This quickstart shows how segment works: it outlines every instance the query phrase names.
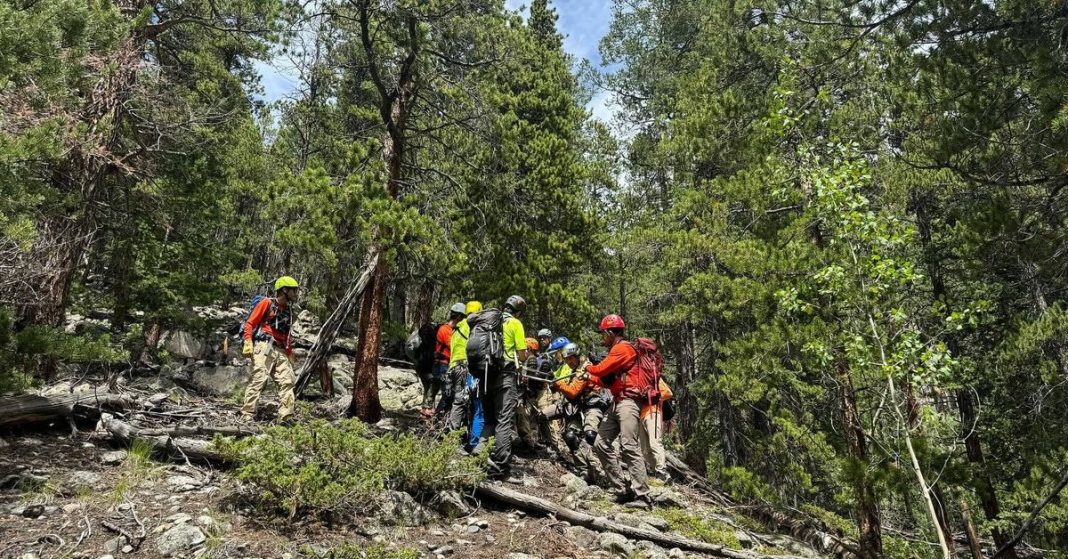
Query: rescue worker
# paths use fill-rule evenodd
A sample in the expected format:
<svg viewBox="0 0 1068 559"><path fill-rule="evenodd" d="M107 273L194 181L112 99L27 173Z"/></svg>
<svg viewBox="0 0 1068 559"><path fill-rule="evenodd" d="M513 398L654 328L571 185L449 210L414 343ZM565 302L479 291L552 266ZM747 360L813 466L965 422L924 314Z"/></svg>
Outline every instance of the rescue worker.
<svg viewBox="0 0 1068 559"><path fill-rule="evenodd" d="M503 306L502 328L504 365L488 374L483 403L486 424L482 435L485 440L493 436L495 440L489 459L489 472L491 479L507 479L510 474L518 397L518 388L517 384L520 365L526 361L529 356L523 324L520 319L526 308L526 301L518 295L513 295L508 298Z"/></svg>
<svg viewBox="0 0 1068 559"><path fill-rule="evenodd" d="M294 384L294 361L290 331L293 320L292 305L297 301L299 294L299 283L291 276L281 276L274 283L275 297L265 297L256 304L245 321L243 329L243 356L251 359L250 381L246 389L244 403L241 412L244 418L254 419L261 394L268 379L272 378L278 386L279 398L278 423L287 423L292 420L295 407Z"/></svg>
<svg viewBox="0 0 1068 559"><path fill-rule="evenodd" d="M542 415L557 425L562 425L560 439L554 439L554 444L560 445L558 452L563 459L589 480L595 479L599 471L591 449L595 442L600 424L612 398L599 383L591 378L583 378L576 373L585 365L578 344L567 343L560 352L564 361L554 374L553 391L561 396L559 400L541 408Z"/></svg>
<svg viewBox="0 0 1068 559"><path fill-rule="evenodd" d="M538 342L539 347L537 351L541 353L547 352L552 341L553 335L551 330L547 328L543 328L538 331L536 338Z"/></svg>
<svg viewBox="0 0 1068 559"><path fill-rule="evenodd" d="M654 403L645 402L641 412L641 424L640 441L648 474L664 482L670 481L670 476L667 467L665 450L662 443L662 439L665 432L665 421L664 406L673 396L670 388L662 377L659 382L660 399Z"/></svg>
<svg viewBox="0 0 1068 559"><path fill-rule="evenodd" d="M585 373L610 389L613 400L612 405L599 427L594 450L603 467L617 502L633 508L651 508L645 461L642 454L640 441L641 419L641 406L639 402L624 395L624 390L634 377L625 375L635 364L638 358L637 351L624 337L625 323L619 315L611 314L604 317L599 326L603 344L609 351L605 359L595 365L586 364L582 369ZM620 464L621 459L630 479L624 477ZM614 447L618 438L620 450L618 457Z"/></svg>
<svg viewBox="0 0 1068 559"><path fill-rule="evenodd" d="M526 346L529 356L524 364L520 375L519 390L519 403L517 407L517 431L524 448L529 451L536 452L541 450L539 401L547 391L546 386L550 378L553 367L549 356L541 352L542 347L538 339L532 338L526 338Z"/></svg>
<svg viewBox="0 0 1068 559"><path fill-rule="evenodd" d="M457 303L451 306L448 320L439 326L435 335L434 365L432 371L431 381L424 394L421 410L421 414L425 417L433 417L438 409L436 403L439 392L443 394L443 399L447 398L448 388L442 389L448 371L451 358L451 337L456 324L466 316L464 303Z"/></svg>
<svg viewBox="0 0 1068 559"><path fill-rule="evenodd" d="M450 340L450 357L448 377L448 381L451 386L452 399L447 408L443 405L442 407L448 411L445 420L445 431L453 431L463 428L465 424L472 393L468 389L468 371L466 351L466 346L470 331L466 316L482 310L482 304L478 301L469 301L464 308L465 317L458 322L452 333Z"/></svg>

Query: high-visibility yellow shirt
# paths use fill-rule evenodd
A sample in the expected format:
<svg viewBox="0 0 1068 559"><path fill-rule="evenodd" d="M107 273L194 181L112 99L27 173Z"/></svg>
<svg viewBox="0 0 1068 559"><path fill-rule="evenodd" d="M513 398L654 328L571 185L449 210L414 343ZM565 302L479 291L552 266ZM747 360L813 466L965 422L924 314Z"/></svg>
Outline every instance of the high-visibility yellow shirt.
<svg viewBox="0 0 1068 559"><path fill-rule="evenodd" d="M520 320L510 315L507 315L502 324L504 349L504 357L507 362L517 363L517 350L526 350L526 338L524 328Z"/></svg>
<svg viewBox="0 0 1068 559"><path fill-rule="evenodd" d="M460 362L466 360L466 346L468 338L470 334L470 327L465 319L458 323L453 332L450 339L450 348L451 354L449 364L450 369Z"/></svg>

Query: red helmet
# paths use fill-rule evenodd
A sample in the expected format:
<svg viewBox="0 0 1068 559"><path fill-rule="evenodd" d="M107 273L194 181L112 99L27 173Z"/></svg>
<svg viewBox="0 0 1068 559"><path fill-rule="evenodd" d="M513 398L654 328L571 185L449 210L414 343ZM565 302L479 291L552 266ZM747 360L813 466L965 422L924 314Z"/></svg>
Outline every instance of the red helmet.
<svg viewBox="0 0 1068 559"><path fill-rule="evenodd" d="M625 329L625 324L622 318L616 314L609 314L602 319L600 323L599 330L602 331L610 329Z"/></svg>

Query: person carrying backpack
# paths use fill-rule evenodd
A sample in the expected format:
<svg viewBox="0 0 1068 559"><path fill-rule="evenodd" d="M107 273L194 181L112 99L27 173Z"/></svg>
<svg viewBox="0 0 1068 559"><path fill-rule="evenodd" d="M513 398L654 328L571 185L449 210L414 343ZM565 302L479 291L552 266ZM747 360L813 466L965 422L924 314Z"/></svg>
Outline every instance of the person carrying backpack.
<svg viewBox="0 0 1068 559"><path fill-rule="evenodd" d="M473 390L468 388L475 383L469 372L466 347L471 330L466 316L482 311L482 304L478 301L470 301L464 306L465 318L459 321L453 330L450 340L450 357L448 377L452 397L447 406L444 398L440 408L447 411L444 427L446 431L459 430L465 426L474 427L477 420L478 433L469 427L467 439L469 443L472 439L476 445L481 433L481 426L483 422L481 402L474 406ZM472 419L467 420L470 414Z"/></svg>
<svg viewBox="0 0 1068 559"><path fill-rule="evenodd" d="M632 508L651 508L645 461L640 444L641 409L652 397L647 372L657 376L660 370L649 371L653 366L641 367L638 344L627 341L624 336L625 324L620 315L610 314L603 318L599 327L603 343L609 350L607 356L597 365L586 364L583 369L584 373L610 389L613 402L604 419L599 426L594 451L601 462L618 502ZM614 447L617 437L620 443L620 457L615 454ZM659 357L652 340L640 340L652 345L652 352ZM621 459L630 479L625 478L620 466ZM656 380L651 390L658 390ZM643 348L643 352L650 356L648 348Z"/></svg>
<svg viewBox="0 0 1068 559"><path fill-rule="evenodd" d="M295 378L290 329L293 322L292 305L298 298L299 283L291 276L281 276L274 283L275 294L273 298L264 297L254 305L243 325L243 356L251 359L250 381L246 389L244 403L241 412L244 417L251 419L255 417L258 402L263 389L269 378L273 378L279 389L278 421L282 423L290 421L294 415L295 401L294 390Z"/></svg>
<svg viewBox="0 0 1068 559"><path fill-rule="evenodd" d="M641 412L641 426L640 439L642 450L646 463L648 474L664 482L670 481L670 475L667 469L666 454L662 443L662 439L665 432L666 416L664 407L673 397L672 391L662 377L659 381L659 389L660 397L658 402L644 403Z"/></svg>
<svg viewBox="0 0 1068 559"><path fill-rule="evenodd" d="M424 396L421 409L421 413L424 417L431 418L435 416L438 409L436 400L440 392L444 401L448 396L450 387L443 386L449 367L451 356L451 337L456 324L465 317L465 304L457 303L450 307L450 312L448 320L440 325L435 332L435 337L432 373L428 389L424 391Z"/></svg>
<svg viewBox="0 0 1068 559"><path fill-rule="evenodd" d="M585 361L577 344L567 342L561 351L563 362L553 375L555 380L550 389L561 397L541 408L541 414L556 427L552 441L560 457L588 480L594 480L600 473L591 450L605 411L611 405L611 396L594 378L582 378L574 373L582 369Z"/></svg>
<svg viewBox="0 0 1068 559"><path fill-rule="evenodd" d="M518 376L520 364L528 358L524 328L520 319L526 308L526 301L516 294L507 299L501 310L489 309L468 317L472 330L467 346L468 362L471 372L478 380L482 392L485 417L484 438L494 437L495 441L489 459L489 474L492 479L505 479L510 475L516 411L518 399Z"/></svg>

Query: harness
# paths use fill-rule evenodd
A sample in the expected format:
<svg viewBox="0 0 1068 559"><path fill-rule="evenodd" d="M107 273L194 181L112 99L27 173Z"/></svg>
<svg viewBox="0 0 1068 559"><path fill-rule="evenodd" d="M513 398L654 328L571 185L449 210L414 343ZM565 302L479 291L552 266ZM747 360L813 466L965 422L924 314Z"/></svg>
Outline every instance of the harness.
<svg viewBox="0 0 1068 559"><path fill-rule="evenodd" d="M269 326L272 331L286 336L288 350L288 347L290 338L289 334L292 323L292 309L287 305L285 312L279 312L279 308L275 299L270 297L270 305L267 314L259 324L254 327L253 338L256 341L269 341L273 343L276 341L274 336L266 332L262 327L265 325Z"/></svg>

